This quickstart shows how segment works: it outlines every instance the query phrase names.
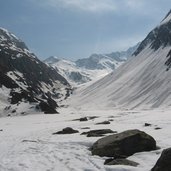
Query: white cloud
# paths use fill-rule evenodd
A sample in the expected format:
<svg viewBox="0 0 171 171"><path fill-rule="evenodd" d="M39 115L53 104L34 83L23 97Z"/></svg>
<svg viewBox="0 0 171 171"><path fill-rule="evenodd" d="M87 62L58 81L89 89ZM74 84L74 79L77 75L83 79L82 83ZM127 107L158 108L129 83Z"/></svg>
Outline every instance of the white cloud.
<svg viewBox="0 0 171 171"><path fill-rule="evenodd" d="M116 5L115 0L43 0L40 1L44 3L44 4L52 7L59 8L74 9L81 10L89 12L98 12L111 11L115 11L116 9Z"/></svg>
<svg viewBox="0 0 171 171"><path fill-rule="evenodd" d="M145 0L125 0L124 2L126 5L127 6L132 9L137 10L141 9L145 6L147 1Z"/></svg>

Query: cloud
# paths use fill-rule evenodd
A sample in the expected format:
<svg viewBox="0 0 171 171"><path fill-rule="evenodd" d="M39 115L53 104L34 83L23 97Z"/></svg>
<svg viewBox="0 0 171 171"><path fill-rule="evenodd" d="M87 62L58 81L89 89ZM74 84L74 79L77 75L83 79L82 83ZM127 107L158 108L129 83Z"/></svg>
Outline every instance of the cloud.
<svg viewBox="0 0 171 171"><path fill-rule="evenodd" d="M136 10L143 9L144 9L145 6L147 1L145 0L124 0L125 5L132 9Z"/></svg>
<svg viewBox="0 0 171 171"><path fill-rule="evenodd" d="M42 1L44 5L57 8L61 8L73 10L80 10L90 12L98 12L111 11L115 11L116 9L116 5L115 0L40 0L39 1L42 5Z"/></svg>

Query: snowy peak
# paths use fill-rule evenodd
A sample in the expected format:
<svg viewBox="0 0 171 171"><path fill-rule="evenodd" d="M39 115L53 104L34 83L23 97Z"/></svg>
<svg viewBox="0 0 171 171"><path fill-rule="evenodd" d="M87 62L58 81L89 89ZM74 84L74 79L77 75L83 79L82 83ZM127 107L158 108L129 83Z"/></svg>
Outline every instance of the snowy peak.
<svg viewBox="0 0 171 171"><path fill-rule="evenodd" d="M121 62L121 60L119 61L115 61L111 58L105 55L99 54L93 54L88 58L80 59L76 61L76 65L79 67L81 67L92 70L98 69L99 70L105 69L109 68L113 70L113 68L114 70L116 66L115 65L119 64L116 62ZM124 61L123 59L122 62Z"/></svg>
<svg viewBox="0 0 171 171"><path fill-rule="evenodd" d="M135 46L130 48L126 51L117 52L113 52L109 54L92 54L90 57L76 60L75 62L73 61L68 60L64 59L59 59L58 57L52 56L43 61L53 67L64 77L74 86L77 86L81 84L87 83L91 81L96 81L110 73L116 69L121 65L128 59L126 58L130 58L137 48L139 44Z"/></svg>
<svg viewBox="0 0 171 171"><path fill-rule="evenodd" d="M3 45L7 44L15 46L22 49L27 49L28 51L28 49L24 42L22 41L13 34L11 33L7 30L3 28L0 28L0 44Z"/></svg>
<svg viewBox="0 0 171 171"><path fill-rule="evenodd" d="M120 51L114 52L107 54L93 54L88 58L79 59L76 61L76 65L79 67L84 67L84 68L93 70L94 69L109 69L113 70L117 68L129 58L130 58L135 51L138 47L140 43L138 43L138 44L134 46L129 48L128 50L124 51Z"/></svg>

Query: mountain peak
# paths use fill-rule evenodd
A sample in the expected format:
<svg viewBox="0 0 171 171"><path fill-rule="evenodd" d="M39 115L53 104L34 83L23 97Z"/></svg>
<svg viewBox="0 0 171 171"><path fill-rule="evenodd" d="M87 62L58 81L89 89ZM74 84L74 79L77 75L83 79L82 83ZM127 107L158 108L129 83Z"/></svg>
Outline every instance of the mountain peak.
<svg viewBox="0 0 171 171"><path fill-rule="evenodd" d="M162 47L163 48L167 46L171 45L171 31L170 33L171 27L171 9L168 14L166 16L162 21L159 26L158 26L152 30L142 42L138 48L135 52L134 55L136 56L143 50L148 46L155 51Z"/></svg>
<svg viewBox="0 0 171 171"><path fill-rule="evenodd" d="M18 37L11 33L7 30L1 27L0 28L0 44L4 46L4 45L8 46L12 46L12 45L16 47L17 48L19 48L23 50L26 49L24 50L28 50L28 48L23 41L18 38Z"/></svg>

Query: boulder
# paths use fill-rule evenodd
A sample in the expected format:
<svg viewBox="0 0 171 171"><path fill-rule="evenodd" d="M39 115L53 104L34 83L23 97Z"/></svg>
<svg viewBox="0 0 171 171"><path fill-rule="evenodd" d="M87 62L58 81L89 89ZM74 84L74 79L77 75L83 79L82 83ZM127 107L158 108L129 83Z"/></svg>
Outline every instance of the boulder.
<svg viewBox="0 0 171 171"><path fill-rule="evenodd" d="M165 149L162 153L160 157L155 165L151 170L152 171L171 171L171 148L167 148L169 149Z"/></svg>
<svg viewBox="0 0 171 171"><path fill-rule="evenodd" d="M61 131L60 131L53 133L53 135L56 134L72 134L80 132L77 130L75 130L69 127L67 127L65 128Z"/></svg>
<svg viewBox="0 0 171 171"><path fill-rule="evenodd" d="M135 167L139 165L139 164L133 161L126 159L107 159L104 164L107 165L126 165Z"/></svg>
<svg viewBox="0 0 171 171"><path fill-rule="evenodd" d="M156 148L156 142L153 137L152 137L144 132L137 130L129 130L121 133L107 136L96 141L93 145L91 149L91 151L93 155L97 155L102 157L105 156L110 157L125 156L127 157L132 155L135 153L139 152L155 150Z"/></svg>
<svg viewBox="0 0 171 171"><path fill-rule="evenodd" d="M99 129L97 130L91 130L87 132L84 132L80 135L87 135L87 137L95 137L104 136L104 134L112 133L116 133L116 131L113 131L109 129Z"/></svg>

